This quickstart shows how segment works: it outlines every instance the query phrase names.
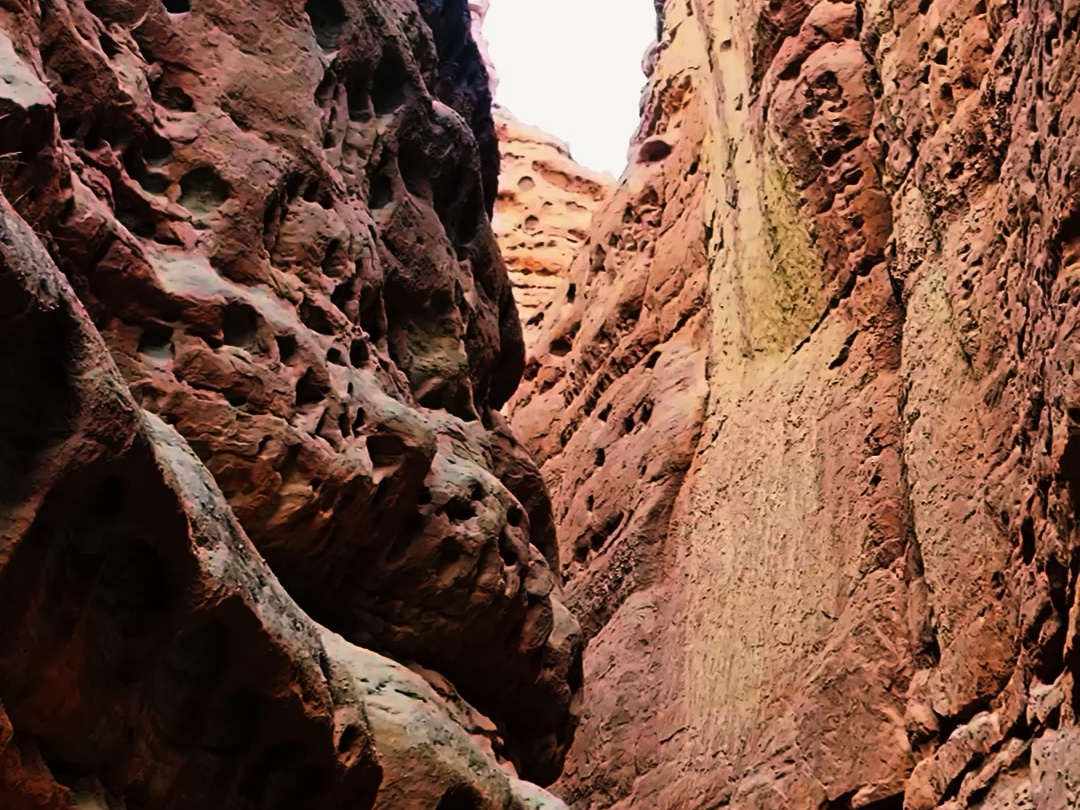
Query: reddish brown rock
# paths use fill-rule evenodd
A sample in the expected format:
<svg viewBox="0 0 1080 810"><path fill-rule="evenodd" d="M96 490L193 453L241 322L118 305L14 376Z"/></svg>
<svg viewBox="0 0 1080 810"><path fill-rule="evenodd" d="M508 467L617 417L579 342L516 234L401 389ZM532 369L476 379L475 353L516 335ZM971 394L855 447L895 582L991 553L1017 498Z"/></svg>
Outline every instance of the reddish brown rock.
<svg viewBox="0 0 1080 810"><path fill-rule="evenodd" d="M594 210L611 192L615 181L609 174L593 171L575 162L565 144L540 129L519 122L506 108L496 108L495 121L501 156L499 191L495 204L492 226L512 282L527 347L532 348L543 332L544 319L553 316L552 305L567 294L568 284L566 277L575 254L587 239Z"/></svg>
<svg viewBox="0 0 1080 810"><path fill-rule="evenodd" d="M936 0L919 3L718 3L663 3L663 36L645 62L653 71L631 165L571 266L574 301L560 300L526 366L526 383L511 402L513 426L538 459L552 493L568 599L591 639L585 659L587 706L560 790L576 808L660 808L1059 807L1077 792L1065 763L1075 725L1074 694L1080 414L1076 376L1078 111L1074 92L1078 11L1035 0L1015 4Z"/></svg>
<svg viewBox="0 0 1080 810"><path fill-rule="evenodd" d="M0 190L14 208L3 213L0 314L5 332L0 432L8 509L0 539L0 705L0 804L66 808L75 802L134 808L368 807L374 799L398 807L512 807L547 801L506 775L498 763L544 783L555 778L577 722L581 633L560 600L549 502L534 465L496 422L521 373L523 345L509 282L489 226L498 162L487 77L469 33L468 7L457 0L315 0L286 3L269 15L257 4L203 0L76 0L32 8L16 2L0 9ZM467 711L455 714L424 697L413 721L432 733L408 742L364 720L367 666L405 678L391 658L437 674ZM471 713L492 727L480 748L457 723ZM410 750L427 756L427 769L413 768Z"/></svg>

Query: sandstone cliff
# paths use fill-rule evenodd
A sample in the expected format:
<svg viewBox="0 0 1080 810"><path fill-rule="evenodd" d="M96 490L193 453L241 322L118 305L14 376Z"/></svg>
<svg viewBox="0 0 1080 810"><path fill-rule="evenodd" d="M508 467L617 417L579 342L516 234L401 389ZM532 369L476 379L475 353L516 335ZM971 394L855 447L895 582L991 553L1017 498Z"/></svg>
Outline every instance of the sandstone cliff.
<svg viewBox="0 0 1080 810"><path fill-rule="evenodd" d="M566 276L575 255L587 238L594 210L611 192L615 180L608 174L593 171L574 161L566 145L541 129L521 123L505 108L496 108L494 116L501 157L498 197L495 203L492 226L511 279L527 348L532 348L543 332L543 325L557 301L566 296L568 285Z"/></svg>
<svg viewBox="0 0 1080 810"><path fill-rule="evenodd" d="M1074 807L1080 795L1080 728L1077 724L1080 416L1076 329L1080 299L1080 97L1075 92L1080 6L1035 0L935 0L884 2L667 0L660 39L647 61L652 73L632 165L572 265L568 288L526 366L526 383L511 402L513 424L540 462L552 493L569 602L591 640L585 656L586 709L560 790L576 808L1040 808Z"/></svg>
<svg viewBox="0 0 1080 810"><path fill-rule="evenodd" d="M557 776L578 717L581 634L560 599L549 501L535 467L496 413L519 382L524 348L509 282L489 225L499 166L488 86L463 0L292 0L270 6L253 0L11 0L0 5L0 475L0 805L6 810L267 808L515 808L562 805L511 774L547 783Z"/></svg>

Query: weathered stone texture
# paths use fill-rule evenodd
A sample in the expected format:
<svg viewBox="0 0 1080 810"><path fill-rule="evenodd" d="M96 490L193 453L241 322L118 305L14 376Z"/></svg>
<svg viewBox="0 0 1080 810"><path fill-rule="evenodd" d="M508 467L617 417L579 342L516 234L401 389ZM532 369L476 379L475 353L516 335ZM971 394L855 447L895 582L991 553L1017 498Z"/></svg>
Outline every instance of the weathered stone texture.
<svg viewBox="0 0 1080 810"><path fill-rule="evenodd" d="M508 109L497 107L494 116L501 156L499 191L495 204L492 225L513 286L527 348L531 348L543 333L544 322L567 294L568 284L566 276L575 255L587 239L594 211L611 193L615 181L609 174L592 171L573 160L568 146L546 132L518 121Z"/></svg>
<svg viewBox="0 0 1080 810"><path fill-rule="evenodd" d="M0 9L0 296L0 473L5 481L0 533L0 806L146 808L505 808L557 804L505 772L548 783L557 776L578 718L581 634L561 600L550 504L535 466L501 423L497 410L515 390L523 364L523 343L509 282L489 225L499 162L486 71L469 36L469 6L460 0L295 0L274 4L213 0L11 0ZM433 691L392 659L411 665L438 687Z"/></svg>
<svg viewBox="0 0 1080 810"><path fill-rule="evenodd" d="M1080 100L1075 92L1080 7L1040 1L784 2L667 0L635 148L636 160L600 214L568 277L574 291L526 361L526 384L511 401L512 423L539 460L552 493L568 598L591 639L585 659L586 710L560 791L578 808L1061 807L1077 802L1068 759L1075 723L1080 418L1077 355Z"/></svg>

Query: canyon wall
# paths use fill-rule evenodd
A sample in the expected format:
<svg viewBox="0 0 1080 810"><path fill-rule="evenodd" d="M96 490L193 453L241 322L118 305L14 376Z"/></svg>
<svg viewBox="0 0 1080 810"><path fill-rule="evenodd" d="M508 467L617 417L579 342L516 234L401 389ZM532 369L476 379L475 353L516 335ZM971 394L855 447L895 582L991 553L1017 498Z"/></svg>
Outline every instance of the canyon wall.
<svg viewBox="0 0 1080 810"><path fill-rule="evenodd" d="M0 4L0 474L0 805L7 810L154 810L349 808L520 810L563 805L515 776L546 783L557 777L579 715L582 635L561 600L550 503L536 468L497 412L518 385L524 347L511 288L489 224L499 160L486 74L460 0L49 0L9 0Z"/></svg>
<svg viewBox="0 0 1080 810"><path fill-rule="evenodd" d="M566 295L569 268L576 253L587 239L594 210L611 192L615 181L609 174L590 170L574 161L567 145L540 129L520 122L507 109L495 107L494 118L501 158L498 195L495 202L492 226L509 274L522 324L526 347L531 348L543 333L544 319L552 315L552 307Z"/></svg>
<svg viewBox="0 0 1080 810"><path fill-rule="evenodd" d="M513 426L539 461L552 494L568 602L587 634L585 712L558 791L576 808L1026 808L1071 808L1080 794L1076 627L1080 480L1080 385L1075 374L1080 276L1080 97L1076 93L1080 5L1042 0L796 0L671 0L661 3L662 34L645 61L651 74L630 168L598 216L525 368L525 382L510 402Z"/></svg>

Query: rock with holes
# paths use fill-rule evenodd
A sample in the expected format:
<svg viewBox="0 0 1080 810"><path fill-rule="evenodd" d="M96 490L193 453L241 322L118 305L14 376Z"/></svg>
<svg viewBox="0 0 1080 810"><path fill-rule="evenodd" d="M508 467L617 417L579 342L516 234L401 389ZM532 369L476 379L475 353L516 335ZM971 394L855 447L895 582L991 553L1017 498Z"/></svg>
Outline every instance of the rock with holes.
<svg viewBox="0 0 1080 810"><path fill-rule="evenodd" d="M279 582L305 613L352 642L440 673L499 729L502 755L527 779L554 780L577 722L581 636L561 600L547 491L527 457L495 427L496 412L515 389L523 366L523 344L512 293L488 220L496 190L498 157L486 72L471 39L465 0L290 0L273 8L244 0L70 0L35 9L16 3L0 11L0 189L44 243L85 307L139 407L178 431L220 487L235 517ZM17 375L19 399L34 401ZM26 718L11 716L17 737ZM72 745L92 745L73 731ZM42 385L61 387L63 374Z"/></svg>
<svg viewBox="0 0 1080 810"><path fill-rule="evenodd" d="M610 174L592 171L574 161L567 146L542 130L519 122L506 108L497 108L495 119L502 161L493 220L493 228L511 278L527 347L532 347L542 334L545 320L556 317L564 302L574 299L575 291L566 278L572 259L587 237L594 210L609 195L614 181Z"/></svg>
<svg viewBox="0 0 1080 810"><path fill-rule="evenodd" d="M1054 683L1075 683L1080 459L1077 304L1080 299L1080 109L1076 93L1079 10L1036 0L728 2L662 3L662 36L644 60L651 77L629 167L568 272L576 299L557 302L526 362L526 382L510 402L511 423L538 460L551 491L568 598L591 640L583 668L590 692L560 791L575 806L593 808L861 808L1058 806L1070 792L1064 752L1032 764L1046 731L1076 728L1073 687L1027 713L1023 701ZM1013 717L988 736L967 737L989 717Z"/></svg>

